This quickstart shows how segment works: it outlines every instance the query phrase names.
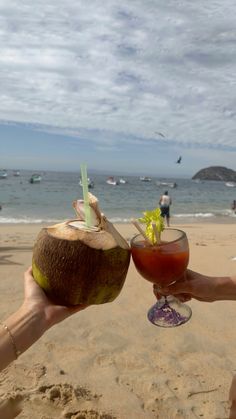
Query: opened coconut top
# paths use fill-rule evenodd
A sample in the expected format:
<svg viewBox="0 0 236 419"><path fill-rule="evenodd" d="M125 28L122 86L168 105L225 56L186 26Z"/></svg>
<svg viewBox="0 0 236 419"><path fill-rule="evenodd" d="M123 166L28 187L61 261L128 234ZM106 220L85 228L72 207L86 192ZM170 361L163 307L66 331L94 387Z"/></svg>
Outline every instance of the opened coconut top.
<svg viewBox="0 0 236 419"><path fill-rule="evenodd" d="M77 200L72 203L78 218L73 220L69 220L46 228L47 232L54 237L64 240L81 241L88 246L92 248L107 250L118 246L125 249L130 248L127 242L115 228L111 222L109 222L99 209L98 200L95 196L89 193L89 203L91 214L91 226L88 227L85 222L85 217L84 200Z"/></svg>

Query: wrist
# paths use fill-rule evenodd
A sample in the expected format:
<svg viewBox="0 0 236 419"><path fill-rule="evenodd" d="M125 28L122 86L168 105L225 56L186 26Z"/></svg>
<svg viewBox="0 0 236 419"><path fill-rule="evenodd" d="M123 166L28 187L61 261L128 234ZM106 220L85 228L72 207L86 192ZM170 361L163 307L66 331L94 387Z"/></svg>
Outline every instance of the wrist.
<svg viewBox="0 0 236 419"><path fill-rule="evenodd" d="M218 300L236 300L236 277L218 277L216 278L217 282L217 290Z"/></svg>
<svg viewBox="0 0 236 419"><path fill-rule="evenodd" d="M43 335L46 330L44 323L43 314L37 310L33 310L27 307L23 304L20 308L5 321L5 323L11 332L17 349L21 354L25 351L35 342Z"/></svg>

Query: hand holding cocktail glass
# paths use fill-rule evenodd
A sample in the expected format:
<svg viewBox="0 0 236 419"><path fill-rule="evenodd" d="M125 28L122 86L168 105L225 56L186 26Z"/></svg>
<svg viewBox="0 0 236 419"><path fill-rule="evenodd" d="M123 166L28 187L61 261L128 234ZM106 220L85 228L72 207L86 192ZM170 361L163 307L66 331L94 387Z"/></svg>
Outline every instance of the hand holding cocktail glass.
<svg viewBox="0 0 236 419"><path fill-rule="evenodd" d="M144 217L138 220L146 225L146 230L145 232L140 228L138 222L133 223L141 233L132 238L131 243L131 253L136 268L142 277L156 285L162 295L161 289L181 279L187 267L189 259L189 248L186 234L182 230L169 228L165 229L162 217L160 215L160 210L158 210L144 212ZM182 303L173 296L163 296L148 310L148 318L153 324L163 327L175 327L185 323L190 319L192 313L189 306Z"/></svg>

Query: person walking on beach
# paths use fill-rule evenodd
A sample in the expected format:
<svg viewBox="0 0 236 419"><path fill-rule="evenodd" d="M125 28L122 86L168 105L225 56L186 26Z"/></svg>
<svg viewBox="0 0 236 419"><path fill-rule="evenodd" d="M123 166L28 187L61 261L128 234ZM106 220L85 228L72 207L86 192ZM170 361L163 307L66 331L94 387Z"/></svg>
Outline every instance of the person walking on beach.
<svg viewBox="0 0 236 419"><path fill-rule="evenodd" d="M236 215L236 200L233 200L232 204L231 205L232 212L233 210Z"/></svg>
<svg viewBox="0 0 236 419"><path fill-rule="evenodd" d="M165 191L163 195L161 195L159 202L161 212L161 216L165 219L166 219L166 223L169 228L170 222L169 224L170 216L170 206L172 203L172 201L168 193L168 191Z"/></svg>

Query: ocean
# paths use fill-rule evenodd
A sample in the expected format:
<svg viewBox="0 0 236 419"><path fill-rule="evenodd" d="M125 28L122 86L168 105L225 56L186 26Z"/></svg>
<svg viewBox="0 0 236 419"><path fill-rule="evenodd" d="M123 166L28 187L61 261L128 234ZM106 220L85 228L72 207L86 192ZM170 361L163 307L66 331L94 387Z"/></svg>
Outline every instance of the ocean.
<svg viewBox="0 0 236 419"><path fill-rule="evenodd" d="M231 209L231 203L236 197L236 188L226 186L224 182L207 181L201 182L196 182L190 179L171 179L156 177L151 177L151 182L142 182L138 176L115 176L116 179L124 178L128 183L115 186L106 184L106 180L111 174L97 174L89 173L90 179L94 180L94 189L90 190L99 200L101 210L111 222L127 223L132 218L137 218L142 216L143 211L157 208L160 195L167 189L172 199L171 214L173 223L214 222L220 223L231 222L236 222L236 216ZM29 180L32 172L21 169L19 177L13 176L13 171L8 170L8 177L0 180L0 204L2 208L0 212L0 223L49 223L62 221L66 219L74 218L75 214L71 204L74 199L83 199L82 188L79 184L80 172L75 173L65 172L41 172L42 179L39 184L31 184ZM157 185L161 182L177 182L177 188L171 188Z"/></svg>

